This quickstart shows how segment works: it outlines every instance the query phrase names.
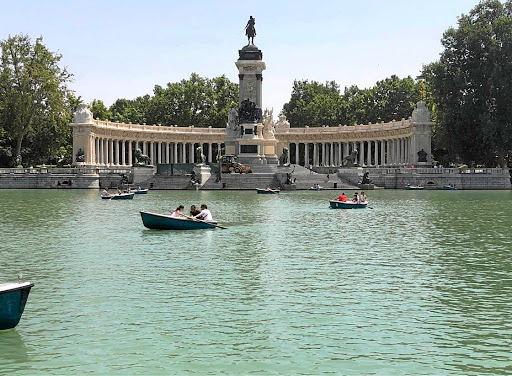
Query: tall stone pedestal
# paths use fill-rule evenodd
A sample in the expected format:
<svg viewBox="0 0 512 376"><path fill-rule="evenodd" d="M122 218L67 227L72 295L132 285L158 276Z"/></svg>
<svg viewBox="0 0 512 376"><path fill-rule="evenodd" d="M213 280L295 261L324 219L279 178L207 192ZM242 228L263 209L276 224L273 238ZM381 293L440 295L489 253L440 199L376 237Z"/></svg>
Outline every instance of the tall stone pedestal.
<svg viewBox="0 0 512 376"><path fill-rule="evenodd" d="M196 188L199 188L203 186L208 180L211 176L211 169L208 165L204 165L200 164L201 165L195 165L193 169L194 175L195 173L196 183Z"/></svg>

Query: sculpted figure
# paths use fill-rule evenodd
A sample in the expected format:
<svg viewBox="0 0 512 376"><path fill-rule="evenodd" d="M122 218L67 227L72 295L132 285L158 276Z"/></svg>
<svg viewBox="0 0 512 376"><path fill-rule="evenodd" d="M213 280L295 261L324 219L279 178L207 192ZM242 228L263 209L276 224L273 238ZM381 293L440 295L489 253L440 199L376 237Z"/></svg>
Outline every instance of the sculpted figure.
<svg viewBox="0 0 512 376"><path fill-rule="evenodd" d="M206 158L204 154L203 155L203 150L201 146L200 146L196 148L196 159L197 163L201 164L205 164L206 160Z"/></svg>
<svg viewBox="0 0 512 376"><path fill-rule="evenodd" d="M254 38L256 35L255 24L255 20L251 15L249 19L245 28L245 33L248 38L248 44L254 44Z"/></svg>
<svg viewBox="0 0 512 376"><path fill-rule="evenodd" d="M85 160L85 156L84 152L81 148L77 151L76 155L76 159L75 157L76 162L84 162Z"/></svg>
<svg viewBox="0 0 512 376"><path fill-rule="evenodd" d="M93 116L92 112L88 109L86 104L82 103L78 106L78 110L74 113L73 122L77 124L90 123L94 122L93 121Z"/></svg>
<svg viewBox="0 0 512 376"><path fill-rule="evenodd" d="M421 150L417 152L418 158L418 162L427 162L427 153L423 150L425 149L421 149Z"/></svg>
<svg viewBox="0 0 512 376"><path fill-rule="evenodd" d="M357 149L354 149L350 154L343 159L343 166L348 167L354 167L356 164L357 166L357 159L358 153Z"/></svg>
<svg viewBox="0 0 512 376"><path fill-rule="evenodd" d="M150 163L150 159L148 155L143 154L140 148L137 148L135 151L135 156L137 163L139 166L144 165L149 165Z"/></svg>
<svg viewBox="0 0 512 376"><path fill-rule="evenodd" d="M237 110L234 108L230 108L228 111L228 123L227 128L230 130L237 131L239 127L238 114Z"/></svg>
<svg viewBox="0 0 512 376"><path fill-rule="evenodd" d="M273 109L270 110L266 109L264 114L263 125L263 137L267 139L270 139L274 138L275 132L275 130L273 118Z"/></svg>
<svg viewBox="0 0 512 376"><path fill-rule="evenodd" d="M285 166L289 164L288 161L288 148L286 147L284 147L281 155L279 158L279 162L281 166Z"/></svg>

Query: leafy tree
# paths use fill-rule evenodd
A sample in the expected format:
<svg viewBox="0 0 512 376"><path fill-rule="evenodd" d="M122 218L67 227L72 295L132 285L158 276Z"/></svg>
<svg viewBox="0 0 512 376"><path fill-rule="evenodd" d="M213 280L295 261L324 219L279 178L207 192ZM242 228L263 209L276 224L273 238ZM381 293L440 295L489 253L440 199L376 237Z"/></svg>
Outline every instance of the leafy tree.
<svg viewBox="0 0 512 376"><path fill-rule="evenodd" d="M23 154L25 159L36 159L29 149L22 149L23 140L48 131L51 136L53 131L57 131L69 117L69 108L67 104L67 96L68 90L66 84L70 82L72 75L58 65L62 56L48 50L42 42L42 37L37 38L33 45L28 35L18 35L0 41L1 54L0 67L0 124L6 138L3 148L7 144L12 156Z"/></svg>
<svg viewBox="0 0 512 376"><path fill-rule="evenodd" d="M105 105L103 101L94 98L90 105L90 109L93 114L93 118L95 119L104 120L108 120L112 118L111 112L109 110Z"/></svg>
<svg viewBox="0 0 512 376"><path fill-rule="evenodd" d="M490 164L497 163L504 165L506 154L511 155L512 145L512 106L509 101L512 96L512 2L508 0L503 4L497 0L486 0L477 5L470 13L459 18L457 28L449 28L443 35L442 42L444 49L439 60L424 67L423 75L431 87L437 107L437 120L440 127L435 130L443 135L440 140L452 159L460 158L467 163L473 162Z"/></svg>

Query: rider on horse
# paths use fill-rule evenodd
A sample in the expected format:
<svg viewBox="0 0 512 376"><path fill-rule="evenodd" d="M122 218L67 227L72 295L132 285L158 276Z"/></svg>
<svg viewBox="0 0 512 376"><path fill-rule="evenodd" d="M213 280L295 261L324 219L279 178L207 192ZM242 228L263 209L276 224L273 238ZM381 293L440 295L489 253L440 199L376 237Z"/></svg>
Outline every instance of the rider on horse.
<svg viewBox="0 0 512 376"><path fill-rule="evenodd" d="M254 38L256 35L256 31L254 26L255 24L255 20L251 15L249 19L245 28L246 30L246 34L248 38L248 43L253 44L254 44ZM252 42L251 40L252 38Z"/></svg>

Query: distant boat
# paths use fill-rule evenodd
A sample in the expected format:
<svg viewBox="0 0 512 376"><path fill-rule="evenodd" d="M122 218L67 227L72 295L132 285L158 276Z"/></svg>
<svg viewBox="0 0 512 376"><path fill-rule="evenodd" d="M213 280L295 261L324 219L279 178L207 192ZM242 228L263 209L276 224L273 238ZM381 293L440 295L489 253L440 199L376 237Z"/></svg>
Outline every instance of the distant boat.
<svg viewBox="0 0 512 376"><path fill-rule="evenodd" d="M344 202L336 200L330 200L330 208L335 209L357 209L366 208L368 204L368 202L360 202L360 203L349 201Z"/></svg>
<svg viewBox="0 0 512 376"><path fill-rule="evenodd" d="M170 215L158 214L146 212L141 211L140 213L144 226L150 229L169 230L187 230L210 229L218 227L217 222L210 222L199 220L195 220L183 217L171 217Z"/></svg>
<svg viewBox="0 0 512 376"><path fill-rule="evenodd" d="M123 193L115 194L108 196L104 196L100 197L103 199L116 200L130 199L133 199L135 193L131 192L133 193Z"/></svg>
<svg viewBox="0 0 512 376"><path fill-rule="evenodd" d="M278 189L264 189L256 188L257 193L260 194L277 194L281 191Z"/></svg>
<svg viewBox="0 0 512 376"><path fill-rule="evenodd" d="M320 191L324 189L324 188L320 186L317 184L314 185L308 189L311 190Z"/></svg>
<svg viewBox="0 0 512 376"><path fill-rule="evenodd" d="M413 186L409 185L404 188L407 190L424 190L424 187L422 186Z"/></svg>
<svg viewBox="0 0 512 376"><path fill-rule="evenodd" d="M14 328L19 322L23 313L28 297L30 290L35 284L28 282L19 282L17 283L8 283L0 284L0 330L9 329Z"/></svg>
<svg viewBox="0 0 512 376"><path fill-rule="evenodd" d="M130 192L132 192L136 194L147 194L149 190L150 189L139 189L135 190L131 190Z"/></svg>
<svg viewBox="0 0 512 376"><path fill-rule="evenodd" d="M445 185L444 187L443 185L443 190L457 190L457 188L453 186L449 185Z"/></svg>

